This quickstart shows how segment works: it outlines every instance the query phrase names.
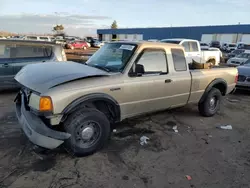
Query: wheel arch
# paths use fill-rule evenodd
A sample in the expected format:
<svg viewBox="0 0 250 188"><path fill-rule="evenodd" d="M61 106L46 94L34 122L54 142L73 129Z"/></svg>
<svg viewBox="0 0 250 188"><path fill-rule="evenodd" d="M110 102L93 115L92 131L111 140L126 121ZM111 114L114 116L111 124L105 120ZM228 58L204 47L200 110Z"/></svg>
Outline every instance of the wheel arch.
<svg viewBox="0 0 250 188"><path fill-rule="evenodd" d="M211 56L211 58L210 56L206 62L207 62L207 63L212 61L213 60L214 60L216 64L216 57Z"/></svg>
<svg viewBox="0 0 250 188"><path fill-rule="evenodd" d="M115 122L119 122L120 120L121 112L119 103L111 96L107 94L103 93L94 93L92 94L88 94L78 98L69 104L62 112L63 116L62 121L65 120L65 119L68 115L86 104L93 106L98 109L98 110L103 111L103 108L98 104L105 104L105 110L109 110L108 111L112 117L112 121Z"/></svg>
<svg viewBox="0 0 250 188"><path fill-rule="evenodd" d="M224 79L220 78L216 78L218 79L215 79L211 82L210 83L205 90L205 91L202 96L199 102L200 103L204 101L206 96L212 88L216 88L216 89L220 90L221 94L224 96L226 95L227 91L227 83Z"/></svg>

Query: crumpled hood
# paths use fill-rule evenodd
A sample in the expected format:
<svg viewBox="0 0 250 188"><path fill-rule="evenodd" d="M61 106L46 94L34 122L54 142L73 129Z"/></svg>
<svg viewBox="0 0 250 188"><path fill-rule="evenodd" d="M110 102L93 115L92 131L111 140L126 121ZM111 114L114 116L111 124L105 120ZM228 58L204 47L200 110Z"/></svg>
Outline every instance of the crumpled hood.
<svg viewBox="0 0 250 188"><path fill-rule="evenodd" d="M237 67L238 71L238 73L239 75L250 76L250 66L248 65L242 65L244 66L239 66Z"/></svg>
<svg viewBox="0 0 250 188"><path fill-rule="evenodd" d="M15 77L15 80L26 87L38 92L41 93L45 91L54 86L59 85L63 83L79 79L84 78L96 76L107 76L110 74L106 72L96 68L81 64L73 62L67 61L69 62L51 62L32 64L28 65L21 69Z"/></svg>

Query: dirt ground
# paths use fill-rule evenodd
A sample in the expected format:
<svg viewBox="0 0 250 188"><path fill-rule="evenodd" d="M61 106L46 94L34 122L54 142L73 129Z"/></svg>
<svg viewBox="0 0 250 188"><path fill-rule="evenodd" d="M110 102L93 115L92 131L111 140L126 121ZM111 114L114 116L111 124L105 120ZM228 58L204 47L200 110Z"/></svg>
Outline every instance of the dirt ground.
<svg viewBox="0 0 250 188"><path fill-rule="evenodd" d="M86 188L130 188L134 187L157 188L248 188L250 183L250 136L249 132L250 112L250 96L248 92L241 92L225 97L220 112L214 117L206 118L199 116L196 104L173 110L149 115L126 121L117 125L117 132L112 134L109 144L96 154L82 158L77 158L66 153L63 148L41 154L34 151L34 147L26 138L19 126L15 117L13 100L16 92L1 92L0 98L0 187L21 188ZM147 145L140 145L140 138L143 134L150 139ZM223 130L216 128L216 126L231 124L234 130ZM179 132L175 133L171 128L176 124ZM187 180L186 175L191 176L191 180Z"/></svg>

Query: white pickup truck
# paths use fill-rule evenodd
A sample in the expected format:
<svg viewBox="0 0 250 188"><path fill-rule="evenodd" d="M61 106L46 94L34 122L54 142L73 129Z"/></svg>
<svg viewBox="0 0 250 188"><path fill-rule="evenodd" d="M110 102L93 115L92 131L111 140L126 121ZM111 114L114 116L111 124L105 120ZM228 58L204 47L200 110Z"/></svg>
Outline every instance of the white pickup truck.
<svg viewBox="0 0 250 188"><path fill-rule="evenodd" d="M183 46L185 50L185 56L188 63L192 63L193 60L200 63L205 63L209 62L213 64L214 65L219 65L221 56L221 52L219 51L205 50L201 50L200 44L199 41L190 39L180 39L175 38L171 39L164 39L160 41L166 43L171 43L178 44Z"/></svg>

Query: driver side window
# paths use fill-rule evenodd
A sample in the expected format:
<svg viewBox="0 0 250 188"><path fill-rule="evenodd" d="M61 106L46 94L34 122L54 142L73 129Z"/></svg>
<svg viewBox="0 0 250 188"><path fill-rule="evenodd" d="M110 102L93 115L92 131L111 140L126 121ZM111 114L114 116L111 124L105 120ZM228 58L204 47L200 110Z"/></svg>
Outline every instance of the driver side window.
<svg viewBox="0 0 250 188"><path fill-rule="evenodd" d="M139 65L143 71L145 75L152 74L158 74L167 73L167 62L166 55L164 50L144 50L144 51L140 58L137 62L137 65Z"/></svg>

